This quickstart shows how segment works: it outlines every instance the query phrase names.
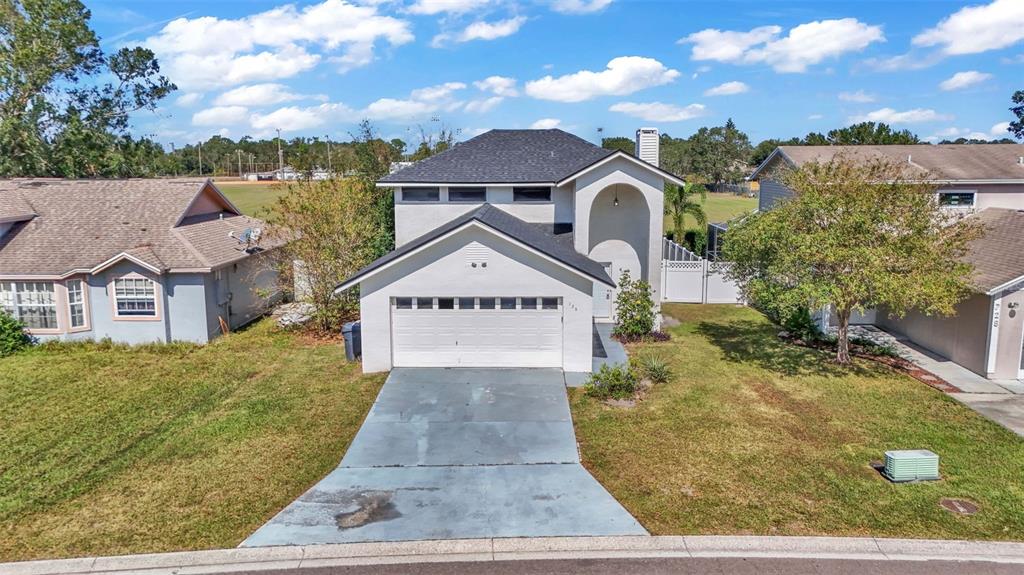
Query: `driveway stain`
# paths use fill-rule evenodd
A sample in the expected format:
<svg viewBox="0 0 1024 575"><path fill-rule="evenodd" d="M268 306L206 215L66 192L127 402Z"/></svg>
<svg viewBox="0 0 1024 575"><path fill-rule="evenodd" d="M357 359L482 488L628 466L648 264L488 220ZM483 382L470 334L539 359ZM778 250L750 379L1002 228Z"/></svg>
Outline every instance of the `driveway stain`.
<svg viewBox="0 0 1024 575"><path fill-rule="evenodd" d="M359 506L356 510L335 515L335 520L339 530L352 529L372 523L395 519L402 516L395 506L392 500L394 491L363 491L353 494L351 502Z"/></svg>

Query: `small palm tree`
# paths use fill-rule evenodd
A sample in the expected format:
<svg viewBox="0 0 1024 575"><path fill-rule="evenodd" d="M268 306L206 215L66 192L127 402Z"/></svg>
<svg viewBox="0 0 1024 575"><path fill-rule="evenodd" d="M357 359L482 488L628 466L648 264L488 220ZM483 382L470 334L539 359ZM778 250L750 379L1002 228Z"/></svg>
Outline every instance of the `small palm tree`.
<svg viewBox="0 0 1024 575"><path fill-rule="evenodd" d="M707 217L703 207L707 194L707 189L703 184L686 182L685 186L668 186L665 191L665 213L671 216L673 223L673 234L675 242L682 243L685 235L685 229L684 216L689 215L695 219L700 230L704 231L707 224ZM700 200L695 199L699 194Z"/></svg>

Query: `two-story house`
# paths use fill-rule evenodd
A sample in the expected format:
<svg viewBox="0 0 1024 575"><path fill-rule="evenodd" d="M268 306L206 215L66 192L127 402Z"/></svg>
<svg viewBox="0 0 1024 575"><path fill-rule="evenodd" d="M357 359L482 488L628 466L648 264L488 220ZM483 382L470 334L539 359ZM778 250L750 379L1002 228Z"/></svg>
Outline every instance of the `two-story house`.
<svg viewBox="0 0 1024 575"><path fill-rule="evenodd" d="M854 319L854 323L873 324L892 332L983 376L994 379L1024 379L1024 209L1024 145L1012 144L982 145L804 146L782 146L776 149L750 177L760 182L759 210L765 211L794 194L776 178L780 170L813 162L828 162L840 154L853 158L881 158L908 165L909 169L937 185L937 200L944 209L978 218L987 230L984 236L973 243L966 260L975 267L972 295L958 305L956 316L941 317L912 312L901 318L890 316L884 309L870 310ZM833 323L827 309L820 316L823 329Z"/></svg>
<svg viewBox="0 0 1024 575"><path fill-rule="evenodd" d="M0 181L0 308L24 323L32 335L40 339L106 339L127 343L186 341L205 343L227 328L234 329L260 316L269 302L255 290L262 288L272 291L277 274L254 261L254 256L281 243L272 239L256 237L265 224L242 214L209 180L169 180L147 179L107 180L16 179Z"/></svg>
<svg viewBox="0 0 1024 575"><path fill-rule="evenodd" d="M360 286L363 369L369 373L397 367L556 367L572 372L591 371L593 323L613 318L616 283L622 271L649 282L659 302L663 224L663 191L665 183L682 184L681 179L632 154L605 149L560 130L492 130L383 178L377 185L394 190L396 248L338 286L338 291ZM657 160L657 138L647 129L638 131L638 156Z"/></svg>

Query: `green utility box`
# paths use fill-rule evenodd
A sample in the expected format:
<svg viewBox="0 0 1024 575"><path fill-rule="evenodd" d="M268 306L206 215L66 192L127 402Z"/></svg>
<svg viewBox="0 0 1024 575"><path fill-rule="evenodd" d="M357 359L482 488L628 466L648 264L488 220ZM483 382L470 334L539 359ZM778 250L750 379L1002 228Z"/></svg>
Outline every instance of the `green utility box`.
<svg viewBox="0 0 1024 575"><path fill-rule="evenodd" d="M939 456L928 450L897 450L885 452L885 464L883 472L884 476L891 481L897 483L919 481L932 481L940 479L939 472Z"/></svg>

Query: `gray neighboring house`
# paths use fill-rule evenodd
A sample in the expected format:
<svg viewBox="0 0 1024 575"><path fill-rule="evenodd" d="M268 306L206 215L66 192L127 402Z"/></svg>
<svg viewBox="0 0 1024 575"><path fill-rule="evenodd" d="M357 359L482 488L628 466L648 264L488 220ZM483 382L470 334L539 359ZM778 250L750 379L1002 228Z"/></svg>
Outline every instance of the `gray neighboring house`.
<svg viewBox="0 0 1024 575"><path fill-rule="evenodd" d="M262 221L245 216L208 180L98 180L14 179L0 181L0 307L23 321L38 339L104 339L127 343L186 341L205 343L221 333L221 319L231 328L238 328L263 314L268 302L253 291L259 287L272 288L275 273L260 268L253 256L278 245L264 237L259 241L239 241L247 232L265 227Z"/></svg>
<svg viewBox="0 0 1024 575"><path fill-rule="evenodd" d="M867 310L863 315L852 318L853 323L872 324L899 335L922 347L990 379L1024 379L1024 145L1012 144L983 145L807 146L784 146L777 148L750 177L760 181L759 210L768 210L794 193L774 178L780 168L797 167L809 162L826 162L841 153L859 157L881 157L907 163L933 179L940 186L936 192L943 209L977 218L986 226L985 236L975 241L965 259L975 267L974 293L958 305L956 316L935 317L913 312L902 318L891 317L883 310ZM819 319L823 327L834 325L831 315L826 309Z"/></svg>

